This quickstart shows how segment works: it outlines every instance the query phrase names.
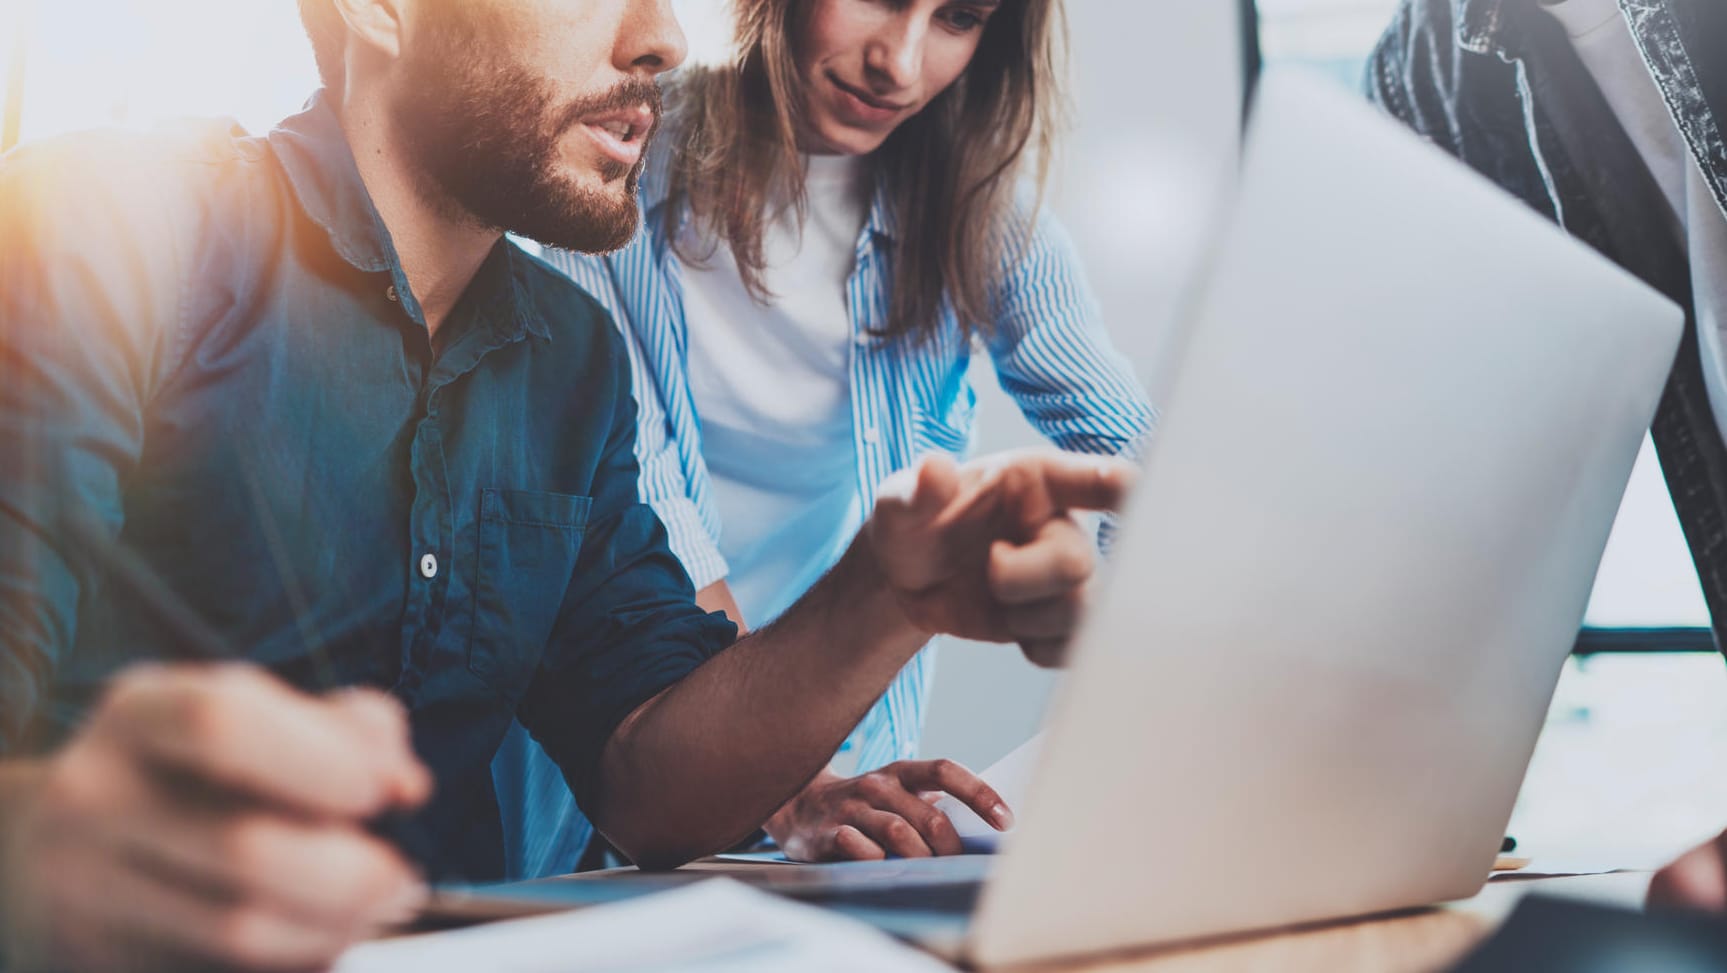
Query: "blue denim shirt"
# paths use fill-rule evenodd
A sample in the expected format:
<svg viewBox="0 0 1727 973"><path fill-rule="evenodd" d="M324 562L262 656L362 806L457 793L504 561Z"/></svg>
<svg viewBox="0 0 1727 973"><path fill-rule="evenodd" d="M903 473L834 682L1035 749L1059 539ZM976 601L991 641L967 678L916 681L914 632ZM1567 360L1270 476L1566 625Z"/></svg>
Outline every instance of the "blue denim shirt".
<svg viewBox="0 0 1727 973"><path fill-rule="evenodd" d="M0 540L0 752L12 754L48 746L68 732L117 666L175 652L132 603L83 570L54 529L62 502L107 523L240 652L299 686L367 685L391 690L409 707L417 748L437 776L438 791L425 818L443 875L478 880L501 876L503 851L488 763L514 716L538 738L584 802L597 794L599 754L621 718L733 641L732 624L701 612L657 516L637 499L636 422L626 350L605 312L570 282L505 240L494 249L434 341L325 98L260 140L220 125L149 137L97 133L25 148L0 161Z"/></svg>

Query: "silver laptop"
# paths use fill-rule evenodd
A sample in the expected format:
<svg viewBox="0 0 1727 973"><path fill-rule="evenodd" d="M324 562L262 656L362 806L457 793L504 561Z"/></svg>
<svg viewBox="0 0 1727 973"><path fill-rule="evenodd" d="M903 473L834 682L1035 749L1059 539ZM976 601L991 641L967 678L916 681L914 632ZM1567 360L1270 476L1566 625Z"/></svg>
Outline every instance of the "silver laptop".
<svg viewBox="0 0 1727 973"><path fill-rule="evenodd" d="M1070 674L1052 709L1033 789L983 891L965 943L968 955L989 965L1373 913L1472 895L1488 876L1561 669L1575 638L1616 510L1684 329L1681 310L1465 168L1345 94L1298 75L1271 74L1257 94L1239 198L1189 331L1163 424L1129 511L1104 597L1081 633Z"/></svg>
<svg viewBox="0 0 1727 973"><path fill-rule="evenodd" d="M784 893L833 906L981 966L1005 965L1400 909L1474 894L1489 873L1558 676L1580 624L1609 528L1683 331L1678 308L1418 138L1322 82L1274 72L1258 92L1239 191L1189 328L1162 426L1129 509L1099 605L1079 636L1015 830L996 857L735 871Z"/></svg>

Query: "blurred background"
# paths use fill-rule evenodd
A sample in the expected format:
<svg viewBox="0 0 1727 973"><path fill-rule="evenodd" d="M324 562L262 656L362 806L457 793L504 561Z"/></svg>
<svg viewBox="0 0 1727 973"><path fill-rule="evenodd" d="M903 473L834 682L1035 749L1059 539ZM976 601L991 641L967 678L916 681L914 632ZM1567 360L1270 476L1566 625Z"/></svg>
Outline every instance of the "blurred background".
<svg viewBox="0 0 1727 973"><path fill-rule="evenodd" d="M1727 823L1727 669L1709 643L1706 615L1665 487L1646 447L1610 544L1579 648L1564 677L1513 824L1527 849L1571 857L1613 835L1618 860L1655 860ZM1073 90L1078 125L1060 164L1049 204L1072 230L1096 285L1112 333L1156 398L1169 381L1181 302L1230 184L1239 135L1241 25L1232 3L1184 0L1072 0ZM0 0L0 148L98 125L148 127L176 117L226 115L256 133L298 109L317 81L292 0ZM924 752L985 766L1034 733L1057 677L1036 671L999 646L944 645ZM1300 66L1357 89L1363 62L1397 0L1260 0L1260 42L1267 66ZM980 360L973 372L980 389L981 448L986 450L1036 441ZM696 60L724 56L728 23L721 0L676 0Z"/></svg>

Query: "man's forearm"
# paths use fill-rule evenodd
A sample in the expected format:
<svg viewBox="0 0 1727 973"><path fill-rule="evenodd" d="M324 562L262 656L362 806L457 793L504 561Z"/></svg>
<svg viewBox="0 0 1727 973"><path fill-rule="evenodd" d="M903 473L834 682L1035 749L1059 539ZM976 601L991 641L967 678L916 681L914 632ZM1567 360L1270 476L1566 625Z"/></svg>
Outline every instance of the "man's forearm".
<svg viewBox="0 0 1727 973"><path fill-rule="evenodd" d="M882 578L861 536L837 566L776 622L737 644L631 715L609 741L603 760L603 799L594 818L610 839L643 867L670 867L727 846L755 830L818 773L893 678L929 637L910 623Z"/></svg>
<svg viewBox="0 0 1727 973"><path fill-rule="evenodd" d="M46 771L46 765L34 760L10 759L0 761L0 969L14 970L23 956L19 940L20 924L28 923L19 913L22 897L30 894L23 886L18 857L20 834L24 818L30 814Z"/></svg>

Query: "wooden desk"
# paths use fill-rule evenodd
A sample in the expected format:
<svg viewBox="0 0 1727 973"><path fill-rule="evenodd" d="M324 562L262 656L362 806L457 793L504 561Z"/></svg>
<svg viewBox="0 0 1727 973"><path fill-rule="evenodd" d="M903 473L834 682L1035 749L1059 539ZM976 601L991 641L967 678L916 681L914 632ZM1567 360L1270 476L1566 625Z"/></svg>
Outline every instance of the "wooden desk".
<svg viewBox="0 0 1727 973"><path fill-rule="evenodd" d="M1244 937L1233 941L1192 948L1160 950L1080 963L1037 968L1038 973L1276 973L1420 973L1448 969L1495 929L1526 894L1537 893L1585 897L1594 901L1633 907L1640 904L1651 877L1646 873L1619 873L1614 875L1493 881L1474 899L1409 914L1343 923L1304 930Z"/></svg>
<svg viewBox="0 0 1727 973"><path fill-rule="evenodd" d="M1525 895L1537 893L1580 897L1634 908L1641 903L1651 877L1646 873L1619 873L1610 875L1546 878L1502 878L1492 881L1473 899L1405 914L1337 923L1294 931L1249 935L1199 946L1147 950L1125 955L1018 970L1014 973L1289 973L1414 973L1447 969L1491 933ZM736 874L739 865L699 862L685 869ZM633 868L573 876L564 880L600 880Z"/></svg>

